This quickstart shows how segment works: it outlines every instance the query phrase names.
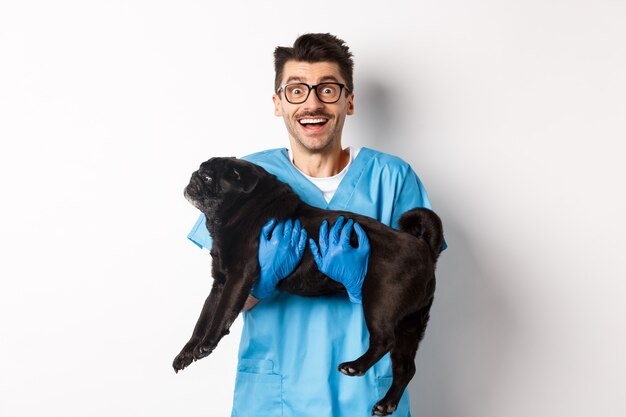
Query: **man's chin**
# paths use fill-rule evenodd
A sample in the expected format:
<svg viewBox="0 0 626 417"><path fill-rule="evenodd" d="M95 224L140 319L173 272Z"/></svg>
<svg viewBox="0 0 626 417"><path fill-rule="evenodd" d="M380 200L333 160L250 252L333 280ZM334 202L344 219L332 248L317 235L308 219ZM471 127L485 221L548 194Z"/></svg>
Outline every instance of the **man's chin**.
<svg viewBox="0 0 626 417"><path fill-rule="evenodd" d="M328 150L332 147L333 142L333 138L326 137L304 136L305 137L299 136L301 137L295 137L295 141L299 144L300 147L312 153L322 153Z"/></svg>
<svg viewBox="0 0 626 417"><path fill-rule="evenodd" d="M333 144L336 140L335 131L332 129L328 129L330 126L321 133L309 133L298 124L296 125L291 125L287 124L288 132L292 146L296 146L310 153L323 153L332 148Z"/></svg>

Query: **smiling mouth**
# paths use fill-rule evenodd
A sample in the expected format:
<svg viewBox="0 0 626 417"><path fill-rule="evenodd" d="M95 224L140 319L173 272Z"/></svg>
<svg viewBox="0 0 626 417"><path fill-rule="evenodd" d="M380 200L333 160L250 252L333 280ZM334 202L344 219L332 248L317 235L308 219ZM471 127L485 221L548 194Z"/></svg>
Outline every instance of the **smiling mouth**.
<svg viewBox="0 0 626 417"><path fill-rule="evenodd" d="M327 123L329 119L322 117L309 117L305 118L298 119L299 124L307 131L314 131L321 130Z"/></svg>

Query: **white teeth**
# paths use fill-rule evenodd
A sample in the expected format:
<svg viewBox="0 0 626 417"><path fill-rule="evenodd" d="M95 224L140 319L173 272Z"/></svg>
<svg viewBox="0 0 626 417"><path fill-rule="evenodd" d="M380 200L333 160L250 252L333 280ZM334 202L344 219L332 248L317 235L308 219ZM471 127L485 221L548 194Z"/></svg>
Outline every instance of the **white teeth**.
<svg viewBox="0 0 626 417"><path fill-rule="evenodd" d="M309 124L318 123L322 123L326 122L326 119L301 119L300 122L302 124Z"/></svg>

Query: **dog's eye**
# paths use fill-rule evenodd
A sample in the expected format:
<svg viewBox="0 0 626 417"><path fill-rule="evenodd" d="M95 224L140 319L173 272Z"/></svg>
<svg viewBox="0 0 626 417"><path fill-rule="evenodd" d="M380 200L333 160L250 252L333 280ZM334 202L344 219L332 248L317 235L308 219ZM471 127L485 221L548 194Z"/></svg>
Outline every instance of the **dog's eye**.
<svg viewBox="0 0 626 417"><path fill-rule="evenodd" d="M205 176L204 178L207 183L211 183L213 179L209 176Z"/></svg>

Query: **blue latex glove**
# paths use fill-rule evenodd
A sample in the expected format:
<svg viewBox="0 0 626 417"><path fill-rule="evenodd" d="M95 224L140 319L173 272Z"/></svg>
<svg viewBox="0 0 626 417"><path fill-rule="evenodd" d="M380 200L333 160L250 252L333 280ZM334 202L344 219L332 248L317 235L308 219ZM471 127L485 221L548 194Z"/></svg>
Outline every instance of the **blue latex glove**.
<svg viewBox="0 0 626 417"><path fill-rule="evenodd" d="M351 302L360 304L362 300L361 292L363 283L367 270L370 251L369 241L364 230L350 219L343 225L344 219L341 215L328 233L328 223L325 219L320 227L319 238L319 250L313 239L309 239L310 248L319 270L329 277L345 286ZM350 237L353 227L358 239L358 247L351 246Z"/></svg>
<svg viewBox="0 0 626 417"><path fill-rule="evenodd" d="M307 235L299 221L286 220L285 222L278 222L273 218L262 227L259 239L258 257L260 266L260 275L252 290L252 295L258 299L268 298L272 295L279 281L292 273L301 260L305 249Z"/></svg>

